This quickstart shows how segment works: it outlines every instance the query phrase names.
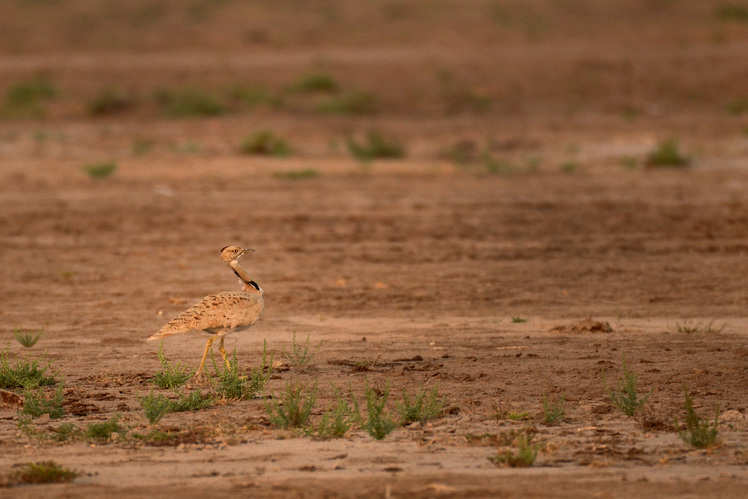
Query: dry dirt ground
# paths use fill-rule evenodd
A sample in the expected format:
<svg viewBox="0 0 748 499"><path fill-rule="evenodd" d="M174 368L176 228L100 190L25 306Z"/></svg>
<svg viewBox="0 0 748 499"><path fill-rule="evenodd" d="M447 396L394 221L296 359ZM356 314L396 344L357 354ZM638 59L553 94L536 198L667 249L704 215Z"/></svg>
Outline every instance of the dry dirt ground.
<svg viewBox="0 0 748 499"><path fill-rule="evenodd" d="M0 127L0 348L8 360L37 359L64 381L64 417L39 417L22 429L17 404L0 405L0 497L79 496L458 497L535 496L558 497L743 497L748 483L748 180L748 106L745 93L748 23L719 13L720 2L609 2L599 10L589 2L467 2L469 8L443 1L432 11L421 2L372 2L355 9L345 2L322 2L291 20L289 0L256 12L238 2L197 2L184 14L142 0L116 12L118 23L86 15L86 0L26 5L20 1L0 7L2 89L42 74L60 88L42 112L4 115ZM227 338L243 372L260 365L264 341L276 361L272 378L256 400L221 400L206 410L168 414L154 427L176 436L166 444L135 438L150 431L139 399L155 389L158 345L143 341L174 315L205 294L238 288L235 278L218 258L218 249L233 242L258 250L244 262L265 291L266 312L252 330ZM360 401L366 386L389 388L392 415L403 392L437 388L445 403L439 418L398 428L380 442L356 428L341 439L319 440L272 426L265 406L292 382L318 387L314 423L335 403L335 389L350 390ZM163 117L151 92L185 82L219 93L241 81L284 90L284 103L205 118ZM350 88L374 93L379 107L372 115L316 113L317 98L286 90L296 77L321 68ZM345 140L374 128L401 140L409 151L405 158L360 163L348 155ZM718 444L704 450L691 448L679 437L685 391L704 418L720 411ZM106 443L77 438L60 444L45 437L65 422L82 427L117 415L129 433ZM70 484L12 486L20 464L50 459L82 474ZM281 158L240 155L236 148L245 134L266 128L289 140L294 153ZM139 104L114 115L90 117L85 110L98 89L120 84ZM627 363L648 401L636 417L625 416L610 400ZM532 434L539 453L533 468L498 467L489 458L514 447L522 431ZM661 139L678 138L691 168L646 168L646 157ZM169 360L196 367L205 340L197 334L168 338L162 345ZM313 359L305 367L286 361L294 333L299 343L308 337ZM118 169L108 178L90 179L80 167L102 160L116 160ZM543 401L564 399L565 416L556 424L545 423ZM15 328L44 331L36 347L25 349L12 336ZM39 21L50 27L45 37L28 37ZM593 321L608 323L610 331L583 327ZM141 37L127 38L137 24Z"/></svg>

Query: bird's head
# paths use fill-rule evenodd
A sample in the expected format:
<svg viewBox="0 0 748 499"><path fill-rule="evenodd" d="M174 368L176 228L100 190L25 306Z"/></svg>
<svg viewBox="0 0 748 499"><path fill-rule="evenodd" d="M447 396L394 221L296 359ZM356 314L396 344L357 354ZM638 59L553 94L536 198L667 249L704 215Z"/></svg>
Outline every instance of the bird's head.
<svg viewBox="0 0 748 499"><path fill-rule="evenodd" d="M220 256L223 261L228 263L232 261L237 260L246 253L254 252L254 249L244 248L233 245L223 247L220 251Z"/></svg>

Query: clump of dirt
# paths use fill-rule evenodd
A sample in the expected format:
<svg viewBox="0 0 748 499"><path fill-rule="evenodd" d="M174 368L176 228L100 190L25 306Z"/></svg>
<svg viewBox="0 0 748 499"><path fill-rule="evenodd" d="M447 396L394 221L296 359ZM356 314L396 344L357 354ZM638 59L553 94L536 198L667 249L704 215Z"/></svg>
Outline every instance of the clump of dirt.
<svg viewBox="0 0 748 499"><path fill-rule="evenodd" d="M613 332L613 329L607 321L599 321L589 318L572 324L556 326L550 330L551 332L565 334L570 334L593 333L597 332L608 333Z"/></svg>

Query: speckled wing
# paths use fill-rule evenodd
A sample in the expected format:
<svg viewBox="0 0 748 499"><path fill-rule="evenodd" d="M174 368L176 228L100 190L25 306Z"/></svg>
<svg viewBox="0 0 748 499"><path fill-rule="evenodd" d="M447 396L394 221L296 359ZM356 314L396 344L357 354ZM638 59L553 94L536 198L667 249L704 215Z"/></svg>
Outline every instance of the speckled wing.
<svg viewBox="0 0 748 499"><path fill-rule="evenodd" d="M152 340L175 334L185 333L194 330L218 330L248 327L255 323L259 318L264 306L263 297L257 294L242 292L223 292L218 294L206 296L199 302L175 317L170 321L158 332L147 339Z"/></svg>

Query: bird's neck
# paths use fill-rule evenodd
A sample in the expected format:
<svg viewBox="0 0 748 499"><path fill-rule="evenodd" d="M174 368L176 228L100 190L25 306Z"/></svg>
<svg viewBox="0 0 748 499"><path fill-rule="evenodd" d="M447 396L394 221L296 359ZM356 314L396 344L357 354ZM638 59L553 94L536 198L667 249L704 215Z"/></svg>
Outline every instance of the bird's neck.
<svg viewBox="0 0 748 499"><path fill-rule="evenodd" d="M243 291L248 292L252 292L263 296L263 291L259 284L252 280L246 270L241 266L237 260L231 260L229 264L236 276L239 278L243 285L242 287Z"/></svg>

